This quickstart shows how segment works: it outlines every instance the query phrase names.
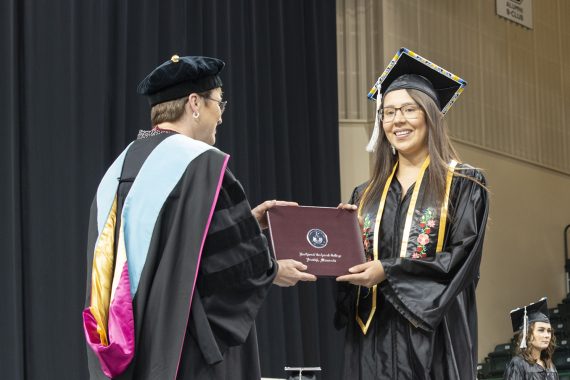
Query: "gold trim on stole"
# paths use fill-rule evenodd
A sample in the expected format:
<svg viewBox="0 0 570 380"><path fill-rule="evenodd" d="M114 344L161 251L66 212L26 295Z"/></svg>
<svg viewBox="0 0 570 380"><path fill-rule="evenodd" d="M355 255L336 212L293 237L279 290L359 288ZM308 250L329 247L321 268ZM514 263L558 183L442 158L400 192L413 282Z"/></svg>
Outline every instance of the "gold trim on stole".
<svg viewBox="0 0 570 380"><path fill-rule="evenodd" d="M414 212L419 192L424 175L430 162L429 155L423 163L417 178L411 200L408 208L403 235L404 236L400 251L400 257L405 257L407 252L407 246ZM457 162L453 159L450 164L446 179L446 189L441 209L440 216L438 236L436 247L436 253L442 250L447 218L449 198L452 181ZM373 248L374 260L378 260L378 250L379 228L388 191L399 163L397 161L391 173L385 184L379 206L375 222ZM366 323L363 322L358 313L361 286L358 287L356 310L356 320L364 335L366 335L376 311L377 291L377 285L372 286L372 306ZM358 211L358 215L362 217L362 208L365 199L371 187L371 182L367 187L359 203Z"/></svg>
<svg viewBox="0 0 570 380"><path fill-rule="evenodd" d="M397 161L384 187L375 221L374 233L373 250L374 260L378 260L378 241L379 229L385 203L390 184L395 174L398 165ZM361 286L358 287L356 311L356 320L362 330L364 335L366 334L376 310L377 290L377 284L372 287L372 308L365 324L358 314L358 310ZM358 215L362 217L362 209L364 202L364 200L370 188L371 183L366 189L360 202L359 201Z"/></svg>
<svg viewBox="0 0 570 380"><path fill-rule="evenodd" d="M418 176L414 185L414 189L411 198L410 203L408 207L404 230L402 236L402 242L400 252L400 257L406 257L407 249L411 227L416 206L417 200L423 179L426 170L429 165L430 161L429 155L424 161L418 174Z"/></svg>
<svg viewBox="0 0 570 380"><path fill-rule="evenodd" d="M452 160L449 165L446 181L446 189L443 203L441 208L438 234L436 250L436 253L441 252L443 248L443 243L445 236L446 225L448 212L448 207L451 185L455 169L458 163L456 160Z"/></svg>

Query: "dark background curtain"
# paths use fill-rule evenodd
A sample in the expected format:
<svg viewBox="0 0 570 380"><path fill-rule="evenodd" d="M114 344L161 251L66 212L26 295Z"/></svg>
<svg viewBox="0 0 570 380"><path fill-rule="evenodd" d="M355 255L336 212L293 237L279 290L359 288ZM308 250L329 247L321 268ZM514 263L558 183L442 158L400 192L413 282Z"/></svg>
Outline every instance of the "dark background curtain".
<svg viewBox="0 0 570 380"><path fill-rule="evenodd" d="M138 129L149 129L149 108L144 99L135 94L136 85L149 71L175 54L216 56L228 62L223 74L225 97L230 103L218 132L218 147L232 155L231 167L244 186L253 205L270 198L295 200L302 204L334 206L340 201L339 186L335 10L335 0L209 0L179 1L175 0L73 1L3 0L0 4L0 105L5 127L0 128L0 165L1 258L0 281L3 299L0 315L0 377L4 379L87 379L84 339L81 322L85 288L85 244L89 205L101 176L118 153L135 137ZM263 376L282 377L284 365L322 365L324 379L339 379L342 338L332 327L334 289L332 281L321 280L316 284L305 284L289 289L274 288L258 318Z"/></svg>

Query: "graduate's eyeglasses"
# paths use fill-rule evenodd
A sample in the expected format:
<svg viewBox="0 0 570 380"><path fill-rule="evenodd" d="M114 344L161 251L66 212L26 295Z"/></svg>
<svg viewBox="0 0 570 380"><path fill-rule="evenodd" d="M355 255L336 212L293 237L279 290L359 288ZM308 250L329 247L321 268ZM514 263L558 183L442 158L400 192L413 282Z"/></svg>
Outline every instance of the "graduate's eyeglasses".
<svg viewBox="0 0 570 380"><path fill-rule="evenodd" d="M207 97L203 97L206 99L211 100L217 102L222 113L224 112L227 104L227 101L223 101Z"/></svg>
<svg viewBox="0 0 570 380"><path fill-rule="evenodd" d="M398 109L402 113L403 117L408 120L413 119L417 119L421 113L421 109L418 105L412 104L408 104L410 105L406 105L399 107L389 107L383 108L379 110L380 119L385 123L389 123L393 122L396 116Z"/></svg>

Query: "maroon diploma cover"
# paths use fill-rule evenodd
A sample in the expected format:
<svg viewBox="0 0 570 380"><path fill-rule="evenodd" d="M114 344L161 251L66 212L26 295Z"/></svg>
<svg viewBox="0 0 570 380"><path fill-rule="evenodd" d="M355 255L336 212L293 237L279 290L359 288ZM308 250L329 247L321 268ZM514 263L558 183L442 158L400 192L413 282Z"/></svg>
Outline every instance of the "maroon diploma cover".
<svg viewBox="0 0 570 380"><path fill-rule="evenodd" d="M351 211L325 207L291 206L276 206L268 211L268 221L274 253L277 259L294 259L307 265L307 272L319 276L330 276L335 277L349 273L348 268L365 262L364 250L356 211Z"/></svg>

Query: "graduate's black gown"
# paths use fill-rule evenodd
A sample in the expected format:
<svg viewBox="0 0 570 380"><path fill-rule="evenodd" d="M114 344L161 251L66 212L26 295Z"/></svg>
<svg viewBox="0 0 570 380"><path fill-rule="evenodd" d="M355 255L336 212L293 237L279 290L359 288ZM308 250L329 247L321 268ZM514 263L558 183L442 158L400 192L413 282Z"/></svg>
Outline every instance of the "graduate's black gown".
<svg viewBox="0 0 570 380"><path fill-rule="evenodd" d="M402 189L396 178L391 182L380 227L379 257L387 277L378 287L376 312L367 334L363 334L355 319L357 286L340 285L335 322L338 328L347 326L343 379L358 380L386 379L397 380L420 380L424 379L445 380L468 380L476 378L477 351L477 317L475 291L478 280L484 234L488 211L487 191L479 183L456 175L452 183L450 195L450 212L442 251L436 254L433 248L427 257L416 259L410 257L413 246L407 258L400 258L400 248L408 206L414 185L402 199ZM455 172L475 178L480 183L486 183L479 171L460 165ZM366 185L361 185L355 189L350 203L358 204ZM374 220L378 206L369 212ZM423 184L427 179L429 169L425 174ZM419 201L416 209L423 209Z"/></svg>
<svg viewBox="0 0 570 380"><path fill-rule="evenodd" d="M176 295L182 284L194 279L192 272L178 284L170 276L170 272L176 270L181 255L195 255L204 226L196 225L197 216L209 211L204 205L211 201L203 192L204 183L218 166L222 153L212 149L194 159L164 204L154 229L147 258L133 302L135 326L135 356L128 368L118 379L124 380L179 379L239 379L248 380L261 378L254 319L276 275L277 265L271 257L266 239L253 215L242 187L230 171L226 169L205 242L199 267L196 287L190 308L184 297ZM133 181L149 153L171 133L146 133L133 144L125 158L118 193L119 207L122 207ZM93 352L88 348L90 379L106 379ZM96 207L95 201L92 207L88 255L97 236ZM88 264L88 280L92 276ZM174 326L188 326L181 330Z"/></svg>
<svg viewBox="0 0 570 380"><path fill-rule="evenodd" d="M508 364L504 374L504 380L558 380L559 378L556 368L553 366L547 369L537 364L531 364L519 356L515 356Z"/></svg>

